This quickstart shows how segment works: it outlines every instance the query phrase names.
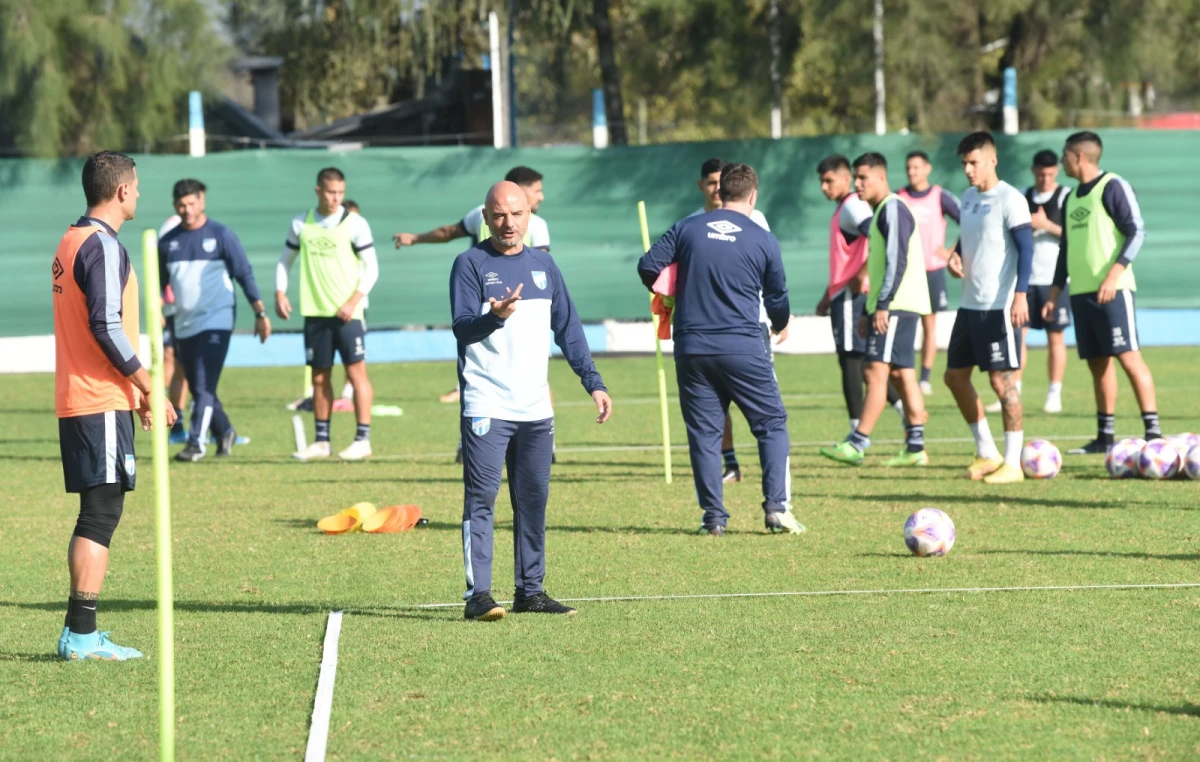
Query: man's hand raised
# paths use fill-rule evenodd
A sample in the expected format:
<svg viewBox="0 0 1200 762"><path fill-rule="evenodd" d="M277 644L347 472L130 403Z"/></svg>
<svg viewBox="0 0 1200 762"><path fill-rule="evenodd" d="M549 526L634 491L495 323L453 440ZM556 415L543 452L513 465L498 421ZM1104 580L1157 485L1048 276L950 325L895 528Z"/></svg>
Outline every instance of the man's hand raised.
<svg viewBox="0 0 1200 762"><path fill-rule="evenodd" d="M508 295L506 298L499 300L493 297L489 298L492 314L503 320L507 319L515 312L516 304L520 299L520 295L523 287L523 283L517 285L516 291L506 288Z"/></svg>

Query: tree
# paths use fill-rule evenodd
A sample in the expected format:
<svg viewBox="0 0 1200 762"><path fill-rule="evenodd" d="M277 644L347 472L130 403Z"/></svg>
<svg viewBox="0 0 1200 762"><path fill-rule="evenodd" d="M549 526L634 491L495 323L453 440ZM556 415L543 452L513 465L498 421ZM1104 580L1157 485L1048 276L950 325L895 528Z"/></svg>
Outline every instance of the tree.
<svg viewBox="0 0 1200 762"><path fill-rule="evenodd" d="M603 86L605 109L611 143L615 145L626 145L628 141L622 96L620 71L616 59L608 0L593 0L593 24L595 31L601 77Z"/></svg>
<svg viewBox="0 0 1200 762"><path fill-rule="evenodd" d="M63 0L51 3L34 0L0 0L0 134L25 154L48 157L86 154L102 148L136 150L163 137L183 132L182 111L187 91L208 88L223 51L203 0L113 0Z"/></svg>

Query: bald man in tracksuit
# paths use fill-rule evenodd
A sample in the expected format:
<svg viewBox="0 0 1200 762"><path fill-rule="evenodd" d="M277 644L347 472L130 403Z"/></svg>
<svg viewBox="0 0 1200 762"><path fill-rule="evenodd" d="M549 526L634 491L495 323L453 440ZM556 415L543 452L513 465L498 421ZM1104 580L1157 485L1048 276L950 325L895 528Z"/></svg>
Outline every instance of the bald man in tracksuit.
<svg viewBox="0 0 1200 762"><path fill-rule="evenodd" d="M723 207L676 223L639 261L637 270L644 284L651 289L661 272L672 264L678 265L674 322L674 349L680 404L685 422L697 496L704 513L699 534L722 536L729 516L723 505L721 442L725 417L732 401L743 412L758 443L763 475L765 526L770 531L797 534L804 531L790 510L789 440L787 418L770 359L769 339L759 325L760 298L770 320L770 332L779 335L787 326L791 315L778 240L751 219L757 197L757 174L746 164L730 164L721 170L720 189Z"/></svg>

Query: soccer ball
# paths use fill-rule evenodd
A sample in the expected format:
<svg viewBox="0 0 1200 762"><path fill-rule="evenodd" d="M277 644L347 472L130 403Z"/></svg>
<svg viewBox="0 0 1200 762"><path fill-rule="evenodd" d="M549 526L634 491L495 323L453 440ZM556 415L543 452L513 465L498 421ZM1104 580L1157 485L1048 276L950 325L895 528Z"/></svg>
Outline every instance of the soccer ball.
<svg viewBox="0 0 1200 762"><path fill-rule="evenodd" d="M1143 477L1151 479L1170 479L1178 472L1180 461L1179 453L1171 443L1164 439L1159 439L1147 443L1143 448L1139 460L1140 472Z"/></svg>
<svg viewBox="0 0 1200 762"><path fill-rule="evenodd" d="M1183 459L1182 472L1189 478L1195 480L1200 480L1200 443L1191 448Z"/></svg>
<svg viewBox="0 0 1200 762"><path fill-rule="evenodd" d="M1136 477L1140 475L1140 466L1139 459L1146 442L1139 438L1128 438L1116 442L1108 451L1105 462L1107 470L1113 478L1119 479Z"/></svg>
<svg viewBox="0 0 1200 762"><path fill-rule="evenodd" d="M1027 477L1035 479L1047 479L1055 477L1060 471L1062 463L1061 454L1057 447L1047 440L1038 439L1031 441L1024 445L1021 454L1022 469Z"/></svg>
<svg viewBox="0 0 1200 762"><path fill-rule="evenodd" d="M1191 432L1175 435L1167 438L1179 454L1182 462L1183 458L1191 451L1191 449L1200 443L1200 436Z"/></svg>
<svg viewBox="0 0 1200 762"><path fill-rule="evenodd" d="M904 525L905 542L910 551L919 557L943 556L949 552L954 545L956 534L954 523L948 515L940 510L927 507L919 510L910 515Z"/></svg>

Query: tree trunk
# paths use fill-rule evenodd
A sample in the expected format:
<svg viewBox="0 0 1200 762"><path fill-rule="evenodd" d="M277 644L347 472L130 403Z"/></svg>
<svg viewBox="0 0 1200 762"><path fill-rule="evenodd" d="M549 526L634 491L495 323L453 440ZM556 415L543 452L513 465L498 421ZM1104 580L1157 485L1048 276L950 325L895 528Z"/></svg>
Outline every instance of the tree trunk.
<svg viewBox="0 0 1200 762"><path fill-rule="evenodd" d="M604 93L605 109L611 145L628 145L620 82L620 72L616 61L608 0L593 0L593 24L596 35L599 62Z"/></svg>

